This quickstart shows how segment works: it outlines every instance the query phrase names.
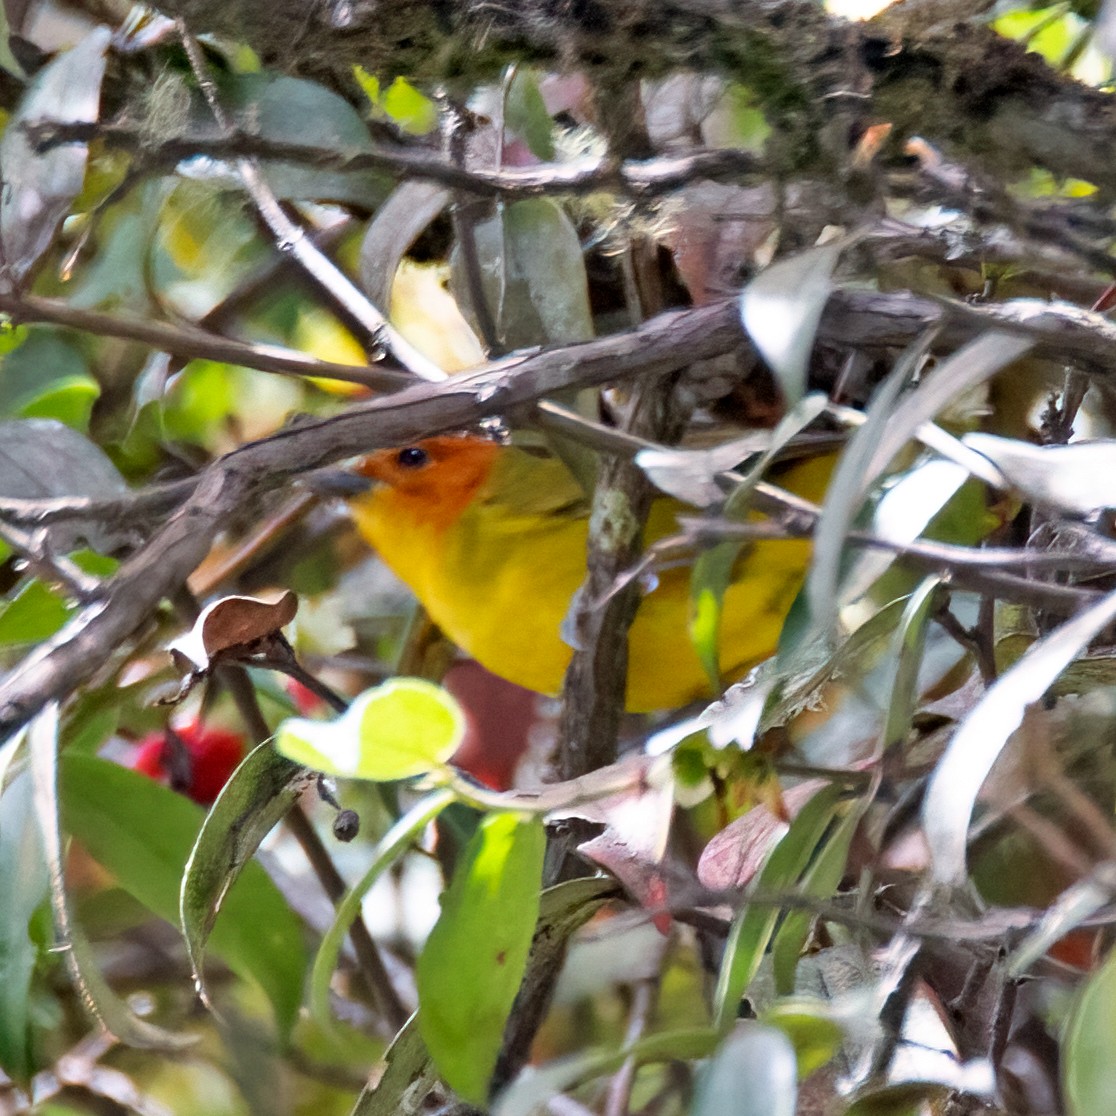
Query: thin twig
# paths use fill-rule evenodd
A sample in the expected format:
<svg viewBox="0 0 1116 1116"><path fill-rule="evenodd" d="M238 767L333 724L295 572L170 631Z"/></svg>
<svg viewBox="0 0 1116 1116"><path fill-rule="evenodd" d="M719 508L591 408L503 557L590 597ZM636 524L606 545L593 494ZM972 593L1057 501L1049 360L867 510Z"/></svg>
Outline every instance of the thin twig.
<svg viewBox="0 0 1116 1116"><path fill-rule="evenodd" d="M488 170L466 169L437 155L406 149L340 150L274 140L229 128L222 136L185 135L168 137L154 144L146 133L123 124L37 122L24 125L29 139L40 152L62 144L97 140L112 148L143 152L146 157L170 165L198 156L228 160L247 158L283 161L335 172L387 171L401 178L430 180L477 197L511 200L559 194L583 195L603 191L616 191L633 196L649 198L667 194L697 179L752 178L765 173L763 161L750 152L730 149L690 151L651 159L620 162L591 156L564 163Z"/></svg>
<svg viewBox="0 0 1116 1116"><path fill-rule="evenodd" d="M336 265L318 249L303 227L290 219L252 158L240 155L235 162L246 191L271 232L280 251L288 253L302 266L309 277L368 332L369 336L393 355L407 369L423 379L435 382L446 379L446 373L406 341L381 313ZM199 45L180 17L177 21L179 34L195 77L217 125L227 135L233 134L233 126L220 101Z"/></svg>
<svg viewBox="0 0 1116 1116"><path fill-rule="evenodd" d="M393 1033L397 1033L411 1015L400 999L375 943L362 918L359 914L349 928L349 935L367 991L372 1001L382 1013ZM315 875L332 903L337 906L347 893L347 887L324 844L300 805L296 803L287 814L285 824L302 849ZM243 667L228 665L221 669L235 702L252 736L260 743L272 734L261 712L255 692L247 673Z"/></svg>
<svg viewBox="0 0 1116 1116"><path fill-rule="evenodd" d="M75 307L61 300L25 294L0 292L0 310L15 323L45 322L100 336L115 337L144 344L186 359L206 359L281 375L332 379L386 391L394 390L413 382L411 376L389 370L320 360L279 346L233 340L195 327L107 314Z"/></svg>

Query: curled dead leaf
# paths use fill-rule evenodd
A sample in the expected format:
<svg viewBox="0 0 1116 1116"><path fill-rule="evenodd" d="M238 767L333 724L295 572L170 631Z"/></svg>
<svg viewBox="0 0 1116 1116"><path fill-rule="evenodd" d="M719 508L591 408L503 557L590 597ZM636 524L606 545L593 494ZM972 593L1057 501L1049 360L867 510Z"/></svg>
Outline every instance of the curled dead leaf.
<svg viewBox="0 0 1116 1116"><path fill-rule="evenodd" d="M287 652L283 659L289 658L289 649L279 630L293 620L298 608L298 600L293 592L287 591L277 601L271 602L244 596L228 596L213 602L202 611L191 630L169 645L168 649L177 666L189 675L179 700L196 681L210 669L219 658L240 659L265 653L269 650Z"/></svg>

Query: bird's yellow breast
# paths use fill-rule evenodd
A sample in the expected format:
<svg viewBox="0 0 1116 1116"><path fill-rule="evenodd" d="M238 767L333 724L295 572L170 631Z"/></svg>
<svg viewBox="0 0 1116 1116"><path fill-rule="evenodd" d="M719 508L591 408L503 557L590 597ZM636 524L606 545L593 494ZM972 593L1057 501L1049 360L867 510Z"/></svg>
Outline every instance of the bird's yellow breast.
<svg viewBox="0 0 1116 1116"><path fill-rule="evenodd" d="M559 692L572 650L560 637L561 624L585 575L588 519L585 514L541 508L569 508L568 493L557 493L560 465L547 463L552 472L539 471L540 500L502 500L498 470L454 517L429 514L428 502L389 484L353 504L357 526L393 571L411 587L430 615L454 642L495 674L547 695ZM689 569L672 569L662 573L642 601L629 635L628 710L641 711L674 708L711 694L710 683L687 632L691 611ZM809 559L809 543L797 540L758 543L746 553L725 596L720 643L722 676L731 681L774 651L787 612L802 582ZM810 499L823 493L831 462L809 461L791 469L787 485ZM675 532L679 505L662 498L654 503L646 532L648 543ZM543 463L527 460L517 483L530 482L532 469Z"/></svg>

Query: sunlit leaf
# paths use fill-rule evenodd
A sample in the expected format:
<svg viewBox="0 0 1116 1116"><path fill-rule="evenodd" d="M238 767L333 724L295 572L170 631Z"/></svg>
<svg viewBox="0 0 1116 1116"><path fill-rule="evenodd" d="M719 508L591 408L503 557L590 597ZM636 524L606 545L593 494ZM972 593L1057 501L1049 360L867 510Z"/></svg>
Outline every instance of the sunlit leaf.
<svg viewBox="0 0 1116 1116"><path fill-rule="evenodd" d="M448 1083L467 1100L483 1104L502 1041L505 1024L522 980L539 910L539 890L545 839L541 821L509 813L486 816L458 862L450 886L443 895L441 915L420 956L416 973L419 996L419 1026L432 1058Z"/></svg>
<svg viewBox="0 0 1116 1116"><path fill-rule="evenodd" d="M293 718L282 723L276 737L276 748L291 760L327 774L382 781L403 779L426 773L445 763L461 743L466 726L463 712L446 690L420 679L398 677L360 695L342 717L332 723Z"/></svg>
<svg viewBox="0 0 1116 1116"><path fill-rule="evenodd" d="M961 886L966 878L966 848L970 820L980 788L1013 731L1020 725L1027 706L1040 699L1066 666L1083 651L1093 637L1116 618L1116 594L1110 594L1035 644L1017 663L994 684L956 732L931 777L922 810L923 827L931 854L933 878L941 884Z"/></svg>
<svg viewBox="0 0 1116 1116"><path fill-rule="evenodd" d="M1112 478L1116 471L1116 441L1107 440L1069 445L1040 447L1026 442L982 433L964 435L962 441L993 462L1014 488L1033 502L1076 516L1084 517L1105 508L1116 506L1116 494L1112 489Z"/></svg>

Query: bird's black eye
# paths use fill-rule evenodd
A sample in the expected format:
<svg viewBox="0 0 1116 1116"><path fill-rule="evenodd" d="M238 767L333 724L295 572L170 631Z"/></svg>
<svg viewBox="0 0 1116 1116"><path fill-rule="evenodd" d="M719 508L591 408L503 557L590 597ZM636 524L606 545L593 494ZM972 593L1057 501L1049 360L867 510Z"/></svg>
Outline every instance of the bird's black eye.
<svg viewBox="0 0 1116 1116"><path fill-rule="evenodd" d="M409 469L418 468L428 463L429 457L425 450L417 446L410 446L400 450L397 455L397 463L401 466Z"/></svg>

